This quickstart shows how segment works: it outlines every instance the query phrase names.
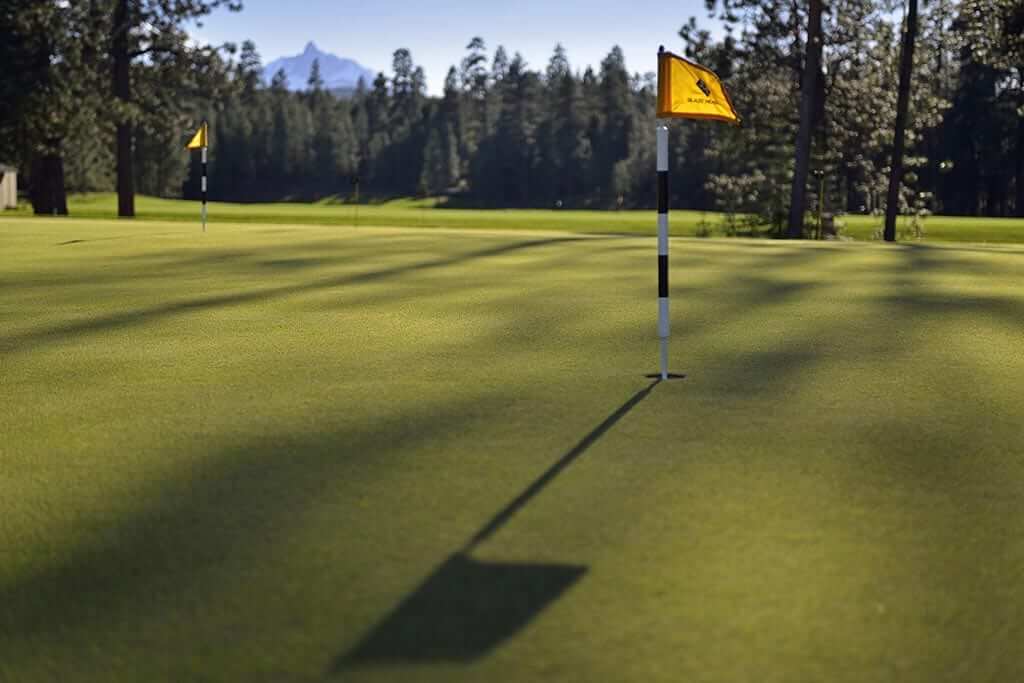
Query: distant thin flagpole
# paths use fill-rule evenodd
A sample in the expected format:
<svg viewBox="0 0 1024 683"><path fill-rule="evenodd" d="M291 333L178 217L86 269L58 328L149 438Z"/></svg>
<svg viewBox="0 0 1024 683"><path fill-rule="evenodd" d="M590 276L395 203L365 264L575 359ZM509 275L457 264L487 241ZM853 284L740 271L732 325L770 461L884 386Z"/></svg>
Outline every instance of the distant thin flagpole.
<svg viewBox="0 0 1024 683"><path fill-rule="evenodd" d="M354 227L358 229L359 221L359 200L360 178L355 175L354 182L354 197L355 201L354 210Z"/></svg>
<svg viewBox="0 0 1024 683"><path fill-rule="evenodd" d="M207 157L208 135L208 123L204 120L202 125L203 127L203 144L201 148L202 178L201 176L201 193L202 199L201 212L202 230L205 234L207 230L206 226L207 222L207 171L208 161Z"/></svg>

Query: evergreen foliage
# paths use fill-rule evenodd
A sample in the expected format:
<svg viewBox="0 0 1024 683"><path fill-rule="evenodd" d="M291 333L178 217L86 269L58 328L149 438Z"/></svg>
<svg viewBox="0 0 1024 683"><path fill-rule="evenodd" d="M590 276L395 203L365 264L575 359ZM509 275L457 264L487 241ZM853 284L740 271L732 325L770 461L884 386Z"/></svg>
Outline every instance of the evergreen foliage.
<svg viewBox="0 0 1024 683"><path fill-rule="evenodd" d="M204 117L211 122L210 199L219 200L309 199L352 196L357 178L363 199L403 196L448 196L450 205L604 208L653 206L655 74L631 72L617 46L596 67L576 68L560 44L545 65L535 69L516 52L474 37L446 76L440 96L428 96L424 72L407 48L395 50L391 68L344 99L325 90L316 64L303 92L289 92L283 72L265 86L256 45L245 41L239 50L186 46L178 15L164 15L158 35L132 33L132 45L148 53L132 61L132 102L111 102L109 95L110 0L82 3L1 0L4 62L19 65L0 78L0 155L26 169L28 185L41 158L63 157L65 183L69 191L113 189L115 125L131 121L135 188L157 196L199 196L198 162L181 149L186 138ZM990 216L1024 214L1024 103L1020 36L1024 18L1021 0L979 0L930 0L922 5L908 116L899 210ZM671 126L672 206L758 216L757 223L782 231L789 215L807 38L807 4L776 0L716 0L708 6L726 31L716 38L694 18L682 25L680 52L719 73L744 117L744 128L684 122ZM896 114L901 11L891 0L826 0L823 11L821 73L809 111L810 155L804 211L883 214ZM187 9L198 14L225 3L192 2Z"/></svg>

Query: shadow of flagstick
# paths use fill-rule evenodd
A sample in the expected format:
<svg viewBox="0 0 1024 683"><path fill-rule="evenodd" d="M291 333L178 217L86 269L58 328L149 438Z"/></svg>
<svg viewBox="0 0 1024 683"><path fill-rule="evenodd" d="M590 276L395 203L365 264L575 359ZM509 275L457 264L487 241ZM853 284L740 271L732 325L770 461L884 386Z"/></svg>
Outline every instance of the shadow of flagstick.
<svg viewBox="0 0 1024 683"><path fill-rule="evenodd" d="M586 571L587 567L578 565L482 561L470 556L474 549L497 532L565 469L582 455L657 386L662 380L656 379L611 414L494 516L457 551L451 555L350 651L336 659L329 673L339 673L349 667L390 662L471 661L485 654L519 631L574 584Z"/></svg>
<svg viewBox="0 0 1024 683"><path fill-rule="evenodd" d="M654 387L660 383L662 379L658 378L647 386L635 394L594 429L584 437L580 441L473 535L460 551L467 554L499 530L503 526L534 497L540 493L553 479L582 455L621 419L650 394Z"/></svg>

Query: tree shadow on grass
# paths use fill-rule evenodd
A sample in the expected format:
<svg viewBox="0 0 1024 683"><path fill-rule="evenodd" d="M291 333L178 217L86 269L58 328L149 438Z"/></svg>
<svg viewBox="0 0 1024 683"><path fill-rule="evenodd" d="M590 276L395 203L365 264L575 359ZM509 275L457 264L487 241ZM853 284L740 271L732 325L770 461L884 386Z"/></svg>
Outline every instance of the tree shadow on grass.
<svg viewBox="0 0 1024 683"><path fill-rule="evenodd" d="M1020 258L1024 253L1016 250L975 248L913 244L901 244L900 248L903 259L901 263L918 273L945 273L950 271L979 276L1010 276L1020 274L1024 265Z"/></svg>
<svg viewBox="0 0 1024 683"><path fill-rule="evenodd" d="M970 275L973 284L990 284L1015 281L1014 276L1024 272L1024 262L1020 262L1012 256L995 261L957 255L953 252L968 251L1006 256L1006 252L989 252L912 244L902 245L901 260L888 272L905 277L891 281L900 287L877 298L886 307L900 311L905 320L920 322L930 319L951 319L955 316L964 316L976 321L988 318L1017 326L1024 324L1024 302L1018 294L1003 292L996 293L937 286L934 280L923 280L921 276Z"/></svg>
<svg viewBox="0 0 1024 683"><path fill-rule="evenodd" d="M405 411L361 428L332 430L295 437L263 437L227 450L213 452L173 477L142 484L144 506L119 518L104 534L60 554L58 562L0 584L0 661L14 658L6 649L17 639L44 639L57 630L80 634L128 619L142 619L167 612L187 598L189 585L209 581L228 555L261 554L257 543L271 545L284 539L301 510L324 491L328 481L335 487L357 479L358 468L367 466L361 454L375 453L374 463L385 463L410 445L439 437L474 411L498 411L504 403L500 396L477 395L470 401L448 403L443 410L426 404L415 412ZM96 627L99 614L104 625Z"/></svg>
<svg viewBox="0 0 1024 683"><path fill-rule="evenodd" d="M0 339L0 350L10 353L28 349L36 350L40 345L67 341L83 335L149 323L171 316L226 306L279 299L288 296L349 285L366 284L407 274L451 266L478 259L498 256L528 249L580 240L585 238L566 237L521 241L436 259L401 265L374 271L346 275L280 287L248 290L213 296L176 301L144 309L138 309L61 324Z"/></svg>
<svg viewBox="0 0 1024 683"><path fill-rule="evenodd" d="M424 250L413 245L395 246L400 240L390 239L386 242L365 238L355 249L348 241L330 240L308 240L298 243L275 244L258 248L182 248L158 250L152 249L137 253L120 254L114 259L103 253L90 253L93 269L80 264L74 270L64 267L34 270L29 278L21 277L0 281L0 286L8 290L28 293L53 287L72 288L83 287L87 300L95 296L90 288L107 285L144 285L168 278L176 279L194 276L197 269L204 274L216 273L228 276L240 274L258 277L259 282L271 283L271 278L311 269L369 265L383 258L424 257ZM94 240L73 240L64 245ZM123 238L100 238L96 241Z"/></svg>
<svg viewBox="0 0 1024 683"><path fill-rule="evenodd" d="M470 661L486 654L522 629L580 579L588 568L580 565L497 562L477 560L471 556L472 551L504 526L564 470L582 455L653 390L661 380L654 380L612 413L473 534L463 547L445 560L350 652L335 660L331 674L367 664L403 661L408 662L437 660Z"/></svg>

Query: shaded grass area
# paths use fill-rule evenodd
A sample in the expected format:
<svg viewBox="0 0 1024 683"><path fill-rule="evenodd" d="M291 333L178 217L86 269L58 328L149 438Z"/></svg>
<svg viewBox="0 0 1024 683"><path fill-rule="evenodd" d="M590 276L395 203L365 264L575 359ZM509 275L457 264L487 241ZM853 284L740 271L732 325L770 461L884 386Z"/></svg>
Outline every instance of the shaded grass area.
<svg viewBox="0 0 1024 683"><path fill-rule="evenodd" d="M0 393L0 501L0 681L658 680L1003 681L1024 678L1024 406L1021 401L1024 250L1014 247L783 243L766 241L673 240L673 369L689 378L652 387L643 375L657 366L652 241L626 237L223 224L205 236L179 223L0 219Z"/></svg>
<svg viewBox="0 0 1024 683"><path fill-rule="evenodd" d="M555 230L579 233L653 235L656 228L653 211L514 210L452 209L434 199L402 199L371 205L348 205L331 200L314 203L284 203L250 204L211 203L210 214L213 225L224 222L240 223L478 229ZM935 216L923 220L924 241L1024 243L1024 219ZM739 227L730 231L723 213L673 210L669 227L674 236L719 236L771 232L764 228ZM162 199L139 196L137 200L138 220L198 222L198 202ZM95 219L116 219L116 198L112 193L71 196L68 206L73 217ZM882 227L881 217L850 215L842 217L843 235L858 240L874 240ZM912 233L909 218L899 218L898 225L900 239L909 241ZM29 206L23 205L15 215L29 216Z"/></svg>
<svg viewBox="0 0 1024 683"><path fill-rule="evenodd" d="M223 222L243 223L320 225L374 227L378 226L430 228L544 230L556 230L574 232L643 234L652 233L653 212L635 211L596 211L519 209L499 210L437 208L435 200L416 200L404 199L375 204L345 204L329 201L314 203L275 203L253 204L211 203L209 210L211 225ZM199 203L190 201L137 197L137 217L142 220L179 221L198 224ZM73 217L93 219L116 219L116 198L114 194L74 195L69 200L69 210ZM719 215L680 211L675 213L673 230L680 235L693 235L702 220L718 224ZM22 207L21 214L27 216L29 207Z"/></svg>

